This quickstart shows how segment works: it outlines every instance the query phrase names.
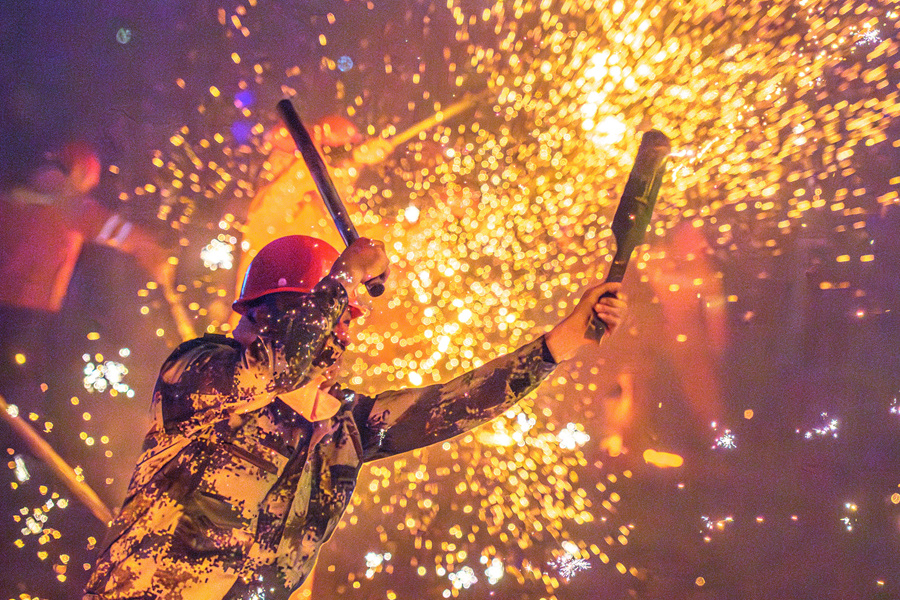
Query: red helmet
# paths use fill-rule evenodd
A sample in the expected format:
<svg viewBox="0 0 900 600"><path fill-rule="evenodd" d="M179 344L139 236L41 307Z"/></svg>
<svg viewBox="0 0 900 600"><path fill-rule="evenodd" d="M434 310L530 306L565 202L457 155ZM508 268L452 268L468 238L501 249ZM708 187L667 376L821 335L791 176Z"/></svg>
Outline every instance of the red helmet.
<svg viewBox="0 0 900 600"><path fill-rule="evenodd" d="M291 235L274 240L263 247L252 260L246 272L239 297L233 304L233 310L244 315L251 302L265 295L278 292L311 292L318 282L328 274L332 265L339 256L337 250L324 241L304 235ZM349 307L353 318L360 316L363 311L352 303Z"/></svg>

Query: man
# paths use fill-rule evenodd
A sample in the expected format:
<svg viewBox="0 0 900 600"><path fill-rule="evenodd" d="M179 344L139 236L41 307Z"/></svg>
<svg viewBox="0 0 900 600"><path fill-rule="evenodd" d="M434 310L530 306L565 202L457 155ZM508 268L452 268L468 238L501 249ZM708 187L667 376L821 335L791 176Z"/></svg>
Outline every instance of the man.
<svg viewBox="0 0 900 600"><path fill-rule="evenodd" d="M319 549L334 530L347 505L362 463L446 440L498 416L536 387L555 367L587 342L585 335L592 314L597 314L613 332L621 322L626 304L616 296L600 299L604 292L618 293L619 284L603 284L589 289L571 315L540 339L442 385L386 392L370 398L331 384L331 374L349 340L348 325L360 312L354 303L358 284L387 271L389 263L382 243L361 238L340 254L319 239L293 235L271 242L255 256L234 309L243 315L232 338L208 335L182 344L163 365L153 397L154 419L121 512L113 523L86 591L85 600L286 599L312 571Z"/></svg>

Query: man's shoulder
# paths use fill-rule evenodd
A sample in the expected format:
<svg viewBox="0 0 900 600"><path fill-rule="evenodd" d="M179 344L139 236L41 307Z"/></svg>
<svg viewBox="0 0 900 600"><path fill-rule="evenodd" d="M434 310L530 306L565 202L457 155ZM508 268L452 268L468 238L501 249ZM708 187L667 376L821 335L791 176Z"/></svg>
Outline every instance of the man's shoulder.
<svg viewBox="0 0 900 600"><path fill-rule="evenodd" d="M240 349L240 344L236 340L225 335L208 333L200 337L183 342L173 351L168 360L176 359L195 350L203 348L214 349L217 347L228 347L234 349Z"/></svg>
<svg viewBox="0 0 900 600"><path fill-rule="evenodd" d="M193 363L196 367L213 359L217 356L226 358L222 355L237 355L241 347L237 341L224 335L218 334L206 334L201 337L183 342L171 353L164 363L160 373L160 378L163 382L172 383L178 381L187 368Z"/></svg>
<svg viewBox="0 0 900 600"><path fill-rule="evenodd" d="M240 343L233 338L223 334L207 333L200 337L192 341L199 341L203 343L207 343L231 346L236 349L240 348Z"/></svg>

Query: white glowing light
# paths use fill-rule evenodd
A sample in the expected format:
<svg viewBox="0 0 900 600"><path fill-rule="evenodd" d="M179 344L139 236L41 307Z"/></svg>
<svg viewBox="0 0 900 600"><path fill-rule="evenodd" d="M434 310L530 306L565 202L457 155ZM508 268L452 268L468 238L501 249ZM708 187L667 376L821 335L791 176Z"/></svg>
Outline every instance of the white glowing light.
<svg viewBox="0 0 900 600"><path fill-rule="evenodd" d="M232 268L234 259L233 254L233 245L218 239L212 239L201 251L200 256L205 267L214 271L221 268L227 270Z"/></svg>
<svg viewBox="0 0 900 600"><path fill-rule="evenodd" d="M404 211L404 218L411 223L416 223L420 215L420 211L415 205L409 205Z"/></svg>
<svg viewBox="0 0 900 600"><path fill-rule="evenodd" d="M709 530L716 530L723 531L726 525L734 521L733 517L729 516L721 519L715 520L707 516L701 516L701 520L703 523L705 528Z"/></svg>
<svg viewBox="0 0 900 600"><path fill-rule="evenodd" d="M509 446L514 445L515 441L506 428L504 420L500 419L493 421L493 429L484 428L478 430L478 438L481 443L497 446Z"/></svg>
<svg viewBox="0 0 900 600"><path fill-rule="evenodd" d="M523 413L519 413L517 416L517 422L520 429L523 433L531 430L535 425L537 421L533 418L529 418Z"/></svg>
<svg viewBox="0 0 900 600"><path fill-rule="evenodd" d="M25 516L24 522L24 526L20 531L23 536L34 535L38 535L45 532L45 525L49 519L48 513L55 507L62 509L67 508L68 500L61 498L55 501L49 499L40 506L33 508L29 516L27 508L21 508L21 514ZM46 531L53 532L52 528Z"/></svg>
<svg viewBox="0 0 900 600"><path fill-rule="evenodd" d="M696 157L697 153L696 149L689 147L684 147L675 149L671 152L669 156L673 158L681 158L686 157L691 158Z"/></svg>
<svg viewBox="0 0 900 600"><path fill-rule="evenodd" d="M16 479L20 482L26 482L31 478L23 459L19 454L14 457L14 471Z"/></svg>
<svg viewBox="0 0 900 600"><path fill-rule="evenodd" d="M856 515L859 507L854 503L848 501L844 506L846 515L840 519L847 531L852 531L857 521Z"/></svg>
<svg viewBox="0 0 900 600"><path fill-rule="evenodd" d="M598 146L607 146L616 144L622 140L627 130L627 125L621 120L612 116L606 116L599 120L591 129L590 139Z"/></svg>
<svg viewBox="0 0 900 600"><path fill-rule="evenodd" d="M107 361L102 364L96 364L92 362L88 362L85 366L83 384L86 390L93 392L102 393L111 388L115 394L123 394L130 398L134 396L134 391L123 380L128 371L127 367L121 363L113 361Z"/></svg>
<svg viewBox="0 0 900 600"><path fill-rule="evenodd" d="M497 558L495 556L485 570L485 576L487 577L489 585L494 585L500 581L506 572L502 562ZM487 557L482 556L481 560L482 564L487 563Z"/></svg>
<svg viewBox="0 0 900 600"><path fill-rule="evenodd" d="M471 567L465 566L458 571L449 574L448 577L455 589L467 589L472 585L478 581L474 571Z"/></svg>
<svg viewBox="0 0 900 600"><path fill-rule="evenodd" d="M876 44L881 43L882 39L878 30L870 29L863 33L860 39L857 43L858 45L867 44Z"/></svg>
<svg viewBox="0 0 900 600"><path fill-rule="evenodd" d="M494 427L495 431L489 434L485 439L486 443L490 443L494 445L508 446L514 444L521 446L526 445L526 434L536 425L536 419L527 417L523 412L516 415L516 427L510 431L499 420Z"/></svg>
<svg viewBox="0 0 900 600"><path fill-rule="evenodd" d="M586 432L579 430L574 423L568 423L565 428L560 431L557 437L561 448L571 450L584 445L590 440L590 436Z"/></svg>
<svg viewBox="0 0 900 600"><path fill-rule="evenodd" d="M838 438L838 429L841 422L835 418L829 418L827 412L822 412L821 416L823 420L822 424L807 431L803 434L805 439L810 439L815 436L822 437L830 436L834 438Z"/></svg>
<svg viewBox="0 0 900 600"><path fill-rule="evenodd" d="M26 527L21 530L23 535L36 534L41 533L43 529L41 524L32 517L27 517L25 523Z"/></svg>
<svg viewBox="0 0 900 600"><path fill-rule="evenodd" d="M591 565L586 559L578 558L572 553L567 551L567 552L548 564L556 569L560 576L568 580L581 571L590 569Z"/></svg>
<svg viewBox="0 0 900 600"><path fill-rule="evenodd" d="M714 442L713 449L717 448L724 449L732 449L736 448L736 438L733 432L726 429L723 434L718 437Z"/></svg>
<svg viewBox="0 0 900 600"><path fill-rule="evenodd" d="M366 554L365 558L367 569L365 575L367 579L371 579L375 573L379 571L385 561L389 561L391 557L390 553L381 554L374 552L370 552Z"/></svg>
<svg viewBox="0 0 900 600"><path fill-rule="evenodd" d="M372 569L376 568L382 565L385 561L389 561L392 555L389 553L380 554L375 552L370 552L366 554L365 559L367 568Z"/></svg>

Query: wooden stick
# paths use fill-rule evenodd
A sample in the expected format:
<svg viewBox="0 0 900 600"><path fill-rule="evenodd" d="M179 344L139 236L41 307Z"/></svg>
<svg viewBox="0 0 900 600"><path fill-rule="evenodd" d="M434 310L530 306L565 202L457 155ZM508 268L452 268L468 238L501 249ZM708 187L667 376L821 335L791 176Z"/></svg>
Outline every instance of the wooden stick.
<svg viewBox="0 0 900 600"><path fill-rule="evenodd" d="M58 454L25 420L18 416L17 411L8 404L0 394L0 415L24 441L32 453L46 464L61 480L70 491L105 525L112 521L113 515L109 508L101 501L99 497Z"/></svg>

